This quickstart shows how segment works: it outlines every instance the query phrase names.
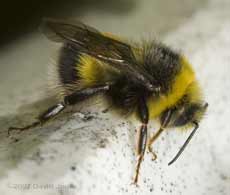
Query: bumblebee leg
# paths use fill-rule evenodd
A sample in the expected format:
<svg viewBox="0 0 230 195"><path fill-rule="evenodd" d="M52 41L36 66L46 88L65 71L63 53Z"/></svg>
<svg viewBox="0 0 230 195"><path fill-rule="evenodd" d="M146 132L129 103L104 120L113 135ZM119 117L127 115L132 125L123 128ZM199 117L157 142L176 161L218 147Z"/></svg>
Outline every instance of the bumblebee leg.
<svg viewBox="0 0 230 195"><path fill-rule="evenodd" d="M134 180L134 184L137 184L138 180L139 173L140 169L141 163L143 159L145 151L147 139L147 124L142 124L142 125L139 131L137 149L137 162L135 172Z"/></svg>
<svg viewBox="0 0 230 195"><path fill-rule="evenodd" d="M73 105L87 99L92 96L106 91L109 90L109 85L103 85L99 86L90 88L86 88L81 90L79 90L73 93L68 96L67 95L64 99L65 104L69 105Z"/></svg>
<svg viewBox="0 0 230 195"><path fill-rule="evenodd" d="M88 88L77 91L72 94L65 97L64 98L64 102L56 104L48 109L38 117L38 121L24 127L10 127L8 130L8 136L10 133L10 131L14 130L18 130L23 131L36 126L44 124L45 122L59 114L59 113L65 109L67 105L73 105L90 97L101 92L105 91L109 89L109 86L107 85L103 85L105 86L101 86L92 88Z"/></svg>
<svg viewBox="0 0 230 195"><path fill-rule="evenodd" d="M152 160L156 160L157 159L157 155L156 154L153 150L151 146L152 146L153 142L158 138L163 131L164 130L161 126L160 128L149 140L147 145L148 149L149 152L153 155Z"/></svg>
<svg viewBox="0 0 230 195"><path fill-rule="evenodd" d="M147 145L148 149L148 150L153 156L152 160L156 160L157 159L157 155L156 154L153 150L151 146L152 146L153 142L159 137L164 130L164 129L168 124L171 118L171 117L173 110L168 110L168 112L167 110L161 118L161 126L159 130L150 138Z"/></svg>
<svg viewBox="0 0 230 195"><path fill-rule="evenodd" d="M146 102L144 98L142 98L139 103L138 110L139 118L140 118L142 123L141 127L139 131L138 137L137 150L137 161L135 173L134 180L134 184L137 184L141 163L143 159L146 147L147 139L147 126L149 118L148 108L147 107Z"/></svg>
<svg viewBox="0 0 230 195"><path fill-rule="evenodd" d="M39 125L41 125L58 114L63 110L64 110L66 106L65 107L65 103L59 103L49 108L38 117L38 121L36 121L33 123L24 127L10 127L8 130L8 135L9 135L11 131L15 130L19 130L22 131L27 130L31 128L35 127Z"/></svg>

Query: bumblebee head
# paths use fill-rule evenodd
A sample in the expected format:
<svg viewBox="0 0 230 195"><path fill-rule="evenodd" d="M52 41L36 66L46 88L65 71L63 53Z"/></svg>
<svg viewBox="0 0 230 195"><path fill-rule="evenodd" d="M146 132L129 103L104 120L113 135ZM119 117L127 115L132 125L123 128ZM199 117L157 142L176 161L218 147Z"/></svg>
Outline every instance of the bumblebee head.
<svg viewBox="0 0 230 195"><path fill-rule="evenodd" d="M189 102L189 99L188 102L179 103L176 107L170 109L171 115L169 120L166 126L169 127L178 127L178 128L182 127L186 128L192 126L193 126L194 123L199 123L203 117L207 108L208 104L209 103L197 102ZM161 117L161 124L164 124L165 116L166 118L168 110L164 112Z"/></svg>
<svg viewBox="0 0 230 195"><path fill-rule="evenodd" d="M170 165L177 160L177 159L183 151L195 133L199 126L199 123L203 117L205 113L208 106L208 103L204 102L201 93L200 89L196 81L195 81L189 85L184 95L175 105L163 112L160 118L161 126L163 128L172 127L185 128L190 127L194 127L193 131L191 133L177 154L169 164Z"/></svg>
<svg viewBox="0 0 230 195"><path fill-rule="evenodd" d="M196 81L195 81L189 85L185 93L181 99L174 105L170 108L167 109L161 116L161 125L169 127L189 127L195 123L199 123L203 117L206 111L208 104L209 103L204 102L200 89ZM169 113L167 112L170 112L170 118L168 118L166 122L165 120Z"/></svg>

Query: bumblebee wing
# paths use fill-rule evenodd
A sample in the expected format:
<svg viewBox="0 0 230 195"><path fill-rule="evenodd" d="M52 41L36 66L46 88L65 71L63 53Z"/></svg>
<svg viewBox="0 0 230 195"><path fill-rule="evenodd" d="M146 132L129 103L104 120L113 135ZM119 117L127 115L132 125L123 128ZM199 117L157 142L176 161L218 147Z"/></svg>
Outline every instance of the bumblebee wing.
<svg viewBox="0 0 230 195"><path fill-rule="evenodd" d="M106 63L119 71L127 73L132 79L140 83L145 86L152 91L153 87L150 81L150 77L138 64L133 53L132 49L130 45L120 41L111 38L104 35L95 29L84 24L79 22L72 23L60 20L50 19L45 19L42 24L41 28L45 35L50 39L57 42L69 42L75 45L76 49L81 52L96 58L97 59Z"/></svg>

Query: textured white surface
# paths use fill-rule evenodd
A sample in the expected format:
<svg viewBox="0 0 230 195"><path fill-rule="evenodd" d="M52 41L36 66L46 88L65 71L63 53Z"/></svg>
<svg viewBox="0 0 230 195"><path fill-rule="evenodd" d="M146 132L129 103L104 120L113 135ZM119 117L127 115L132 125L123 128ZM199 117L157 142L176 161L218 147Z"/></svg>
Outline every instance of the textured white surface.
<svg viewBox="0 0 230 195"><path fill-rule="evenodd" d="M62 115L56 120L41 128L34 129L20 134L15 133L7 139L4 129L13 122L26 123L33 119L40 110L53 103L52 99L42 103L32 104L33 101L38 101L43 94L42 89L42 82L35 80L33 86L40 92L31 94L28 101L26 95L33 91L30 87L30 82L19 83L25 85L23 95L17 96L22 91L16 89L9 92L9 97L15 96L28 106L21 107L16 103L7 107L1 105L2 111L0 121L2 125L0 148L0 194L18 195L23 194L36 194L51 195L58 194L73 195L130 194L163 194L181 194L192 195L196 194L223 195L230 195L230 127L228 121L230 114L230 100L229 96L230 82L229 78L230 70L229 64L230 58L230 4L229 0L223 1L211 0L176 30L168 34L163 41L174 47L182 49L194 66L204 91L209 106L206 118L201 122L199 130L179 160L173 165L168 168L167 163L178 150L188 134L179 132L172 129L165 134L156 143L154 147L159 157L155 162L151 162L151 156L147 153L142 164L140 179L138 188L130 184L134 169L135 161L134 150L135 130L140 125L132 120L123 119L109 112L104 113L102 104L90 105L78 105L75 110L83 110L86 116L93 116L87 119L82 114L70 112ZM25 61L25 66L34 63L23 58L26 52L30 53L30 44L33 40L31 47L44 47L48 51L52 46L38 35L33 35L17 45L19 51L20 61ZM48 55L37 58L41 64L45 64ZM17 115L11 115L10 110L19 109ZM152 123L150 128L153 133L157 126ZM17 73L13 73L13 78L17 83ZM2 53L1 63L7 60ZM32 75L34 70L28 71ZM6 102L10 99L1 99ZM26 120L21 119L21 114ZM1 88L5 89L2 83Z"/></svg>

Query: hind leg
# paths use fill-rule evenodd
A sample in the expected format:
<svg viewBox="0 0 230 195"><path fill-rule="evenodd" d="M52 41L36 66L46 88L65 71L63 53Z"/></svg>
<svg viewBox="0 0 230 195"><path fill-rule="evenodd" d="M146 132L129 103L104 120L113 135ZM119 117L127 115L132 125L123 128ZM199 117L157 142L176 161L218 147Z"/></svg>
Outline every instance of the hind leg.
<svg viewBox="0 0 230 195"><path fill-rule="evenodd" d="M24 131L37 126L44 124L45 122L59 114L60 112L64 110L66 106L65 103L59 103L49 108L44 112L40 115L39 114L38 120L33 123L23 127L9 127L8 131L8 135L9 135L11 131L15 130Z"/></svg>
<svg viewBox="0 0 230 195"><path fill-rule="evenodd" d="M65 97L64 98L64 102L61 102L49 108L38 117L38 121L35 121L35 122L24 127L10 127L8 130L8 134L10 134L10 131L14 130L18 130L22 131L38 126L43 124L49 120L53 118L66 108L69 105L73 105L80 102L85 100L90 97L99 93L101 93L106 91L110 88L109 87L108 85L102 85L104 86L99 86L90 88L86 88L81 90L79 90Z"/></svg>

